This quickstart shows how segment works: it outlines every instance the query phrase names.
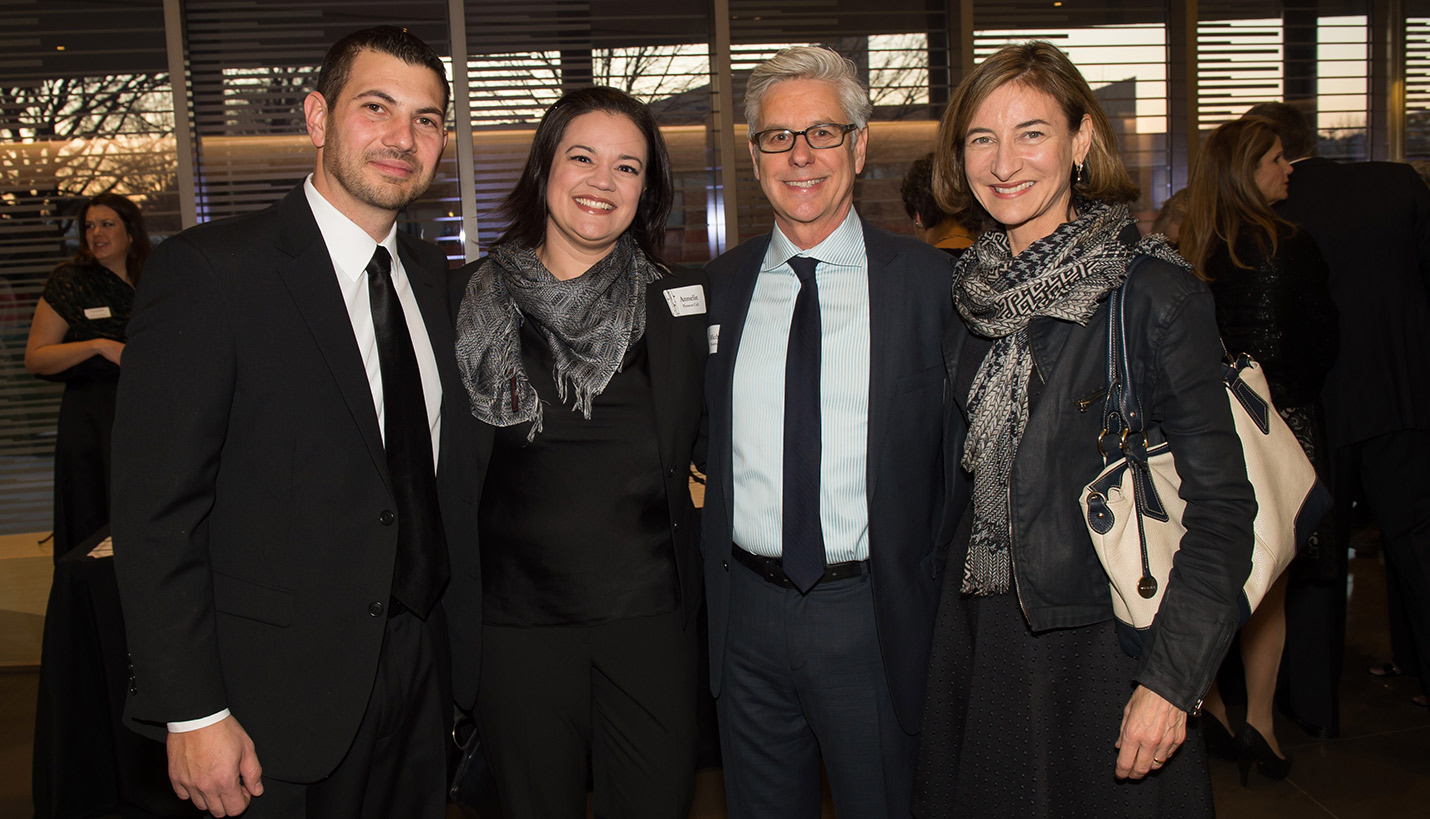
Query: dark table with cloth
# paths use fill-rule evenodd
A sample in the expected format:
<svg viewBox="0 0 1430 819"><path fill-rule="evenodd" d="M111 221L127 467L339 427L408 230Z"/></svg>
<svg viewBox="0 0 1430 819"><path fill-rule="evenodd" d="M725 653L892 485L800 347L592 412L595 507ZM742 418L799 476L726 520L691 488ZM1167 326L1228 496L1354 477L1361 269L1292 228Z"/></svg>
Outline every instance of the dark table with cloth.
<svg viewBox="0 0 1430 819"><path fill-rule="evenodd" d="M32 787L36 819L63 819L117 814L128 819L186 819L204 815L174 794L168 782L165 746L129 731L122 723L123 704L129 680L126 641L112 558L91 558L88 553L110 534L107 526L57 560L46 614L36 716Z"/></svg>

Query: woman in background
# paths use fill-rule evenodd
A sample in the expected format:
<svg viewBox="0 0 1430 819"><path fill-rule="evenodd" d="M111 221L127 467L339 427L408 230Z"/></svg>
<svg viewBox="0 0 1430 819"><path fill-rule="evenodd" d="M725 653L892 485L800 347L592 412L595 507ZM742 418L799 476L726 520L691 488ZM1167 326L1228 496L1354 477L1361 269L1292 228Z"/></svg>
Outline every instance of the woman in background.
<svg viewBox="0 0 1430 819"><path fill-rule="evenodd" d="M973 474L973 499L952 537L933 647L914 807L918 817L1210 816L1213 811L1204 747L1186 743L1188 712L1196 710L1236 626L1237 594L1249 571L1255 506L1221 379L1212 297L1162 241L1141 238L1128 206L1139 194L1119 156L1110 123L1084 78L1061 51L1044 41L1005 46L966 75L940 121L934 188L944 206L965 224L988 228L955 265L952 299L972 334L945 347L951 398L969 421L960 463ZM1151 443L1169 443L1181 474L1186 532L1151 635L1138 660L1120 653L1106 574L1094 549L1078 502L1083 486L1105 466L1098 447L1107 382L1108 294L1127 280L1134 259L1137 265L1126 290L1126 344Z"/></svg>
<svg viewBox="0 0 1430 819"><path fill-rule="evenodd" d="M1313 239L1276 216L1270 206L1286 198L1291 168L1270 120L1250 116L1221 125L1202 143L1188 188L1187 212L1182 222L1179 249L1212 288L1221 338L1229 354L1249 353L1264 368L1273 402L1324 479L1327 456L1318 395L1338 351L1337 311L1330 296L1327 267ZM1268 590L1256 612L1241 630L1241 655L1246 675L1247 709L1245 724L1233 740L1225 705L1214 686L1204 702L1204 733L1212 753L1238 759L1243 786L1252 765L1274 781L1286 777L1291 761L1282 755L1273 728L1273 702L1286 631L1285 606L1286 572ZM1329 548L1334 539L1324 521L1307 549Z"/></svg>
<svg viewBox="0 0 1430 819"><path fill-rule="evenodd" d="M907 214L914 222L914 235L921 241L943 250L955 259L974 242L975 236L940 208L932 190L933 154L929 153L911 163L902 181L901 196Z"/></svg>
<svg viewBox="0 0 1430 819"><path fill-rule="evenodd" d="M659 256L673 196L667 149L649 108L620 90L596 87L569 92L548 109L536 130L524 171L503 206L510 225L485 258L462 271L471 276L459 312L457 353L475 415L484 423L478 458L486 465L480 500L480 557L453 554L453 588L446 593L455 653L471 650L480 628L480 696L476 704L482 742L496 779L504 816L561 818L585 815L589 754L597 816L684 818L689 812L695 765L697 676L696 614L702 589L689 475L702 414L706 341L704 273L666 269ZM481 584L480 611L463 611L469 582Z"/></svg>
<svg viewBox="0 0 1430 819"><path fill-rule="evenodd" d="M120 363L135 289L151 247L140 209L126 197L111 193L98 195L84 205L79 250L71 261L61 264L52 272L34 313L25 354L25 368L36 376L66 382L58 420L55 450L53 543L55 561L109 523L110 444Z"/></svg>

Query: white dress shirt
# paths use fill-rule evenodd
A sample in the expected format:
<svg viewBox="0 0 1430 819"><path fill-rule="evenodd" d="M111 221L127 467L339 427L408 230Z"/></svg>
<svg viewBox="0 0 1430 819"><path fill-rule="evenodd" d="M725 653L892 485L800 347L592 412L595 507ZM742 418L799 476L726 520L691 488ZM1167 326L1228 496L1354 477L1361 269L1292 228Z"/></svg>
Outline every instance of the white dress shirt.
<svg viewBox="0 0 1430 819"><path fill-rule="evenodd" d="M821 420L820 515L828 563L868 559L867 461L870 335L868 262L861 221L852 208L844 221L821 243L801 251L776 226L760 269L736 355L732 407L733 540L739 547L761 556L782 556L782 495L785 367L791 321L800 284L787 259L798 254L820 260L814 275L819 289L821 332L820 398Z"/></svg>

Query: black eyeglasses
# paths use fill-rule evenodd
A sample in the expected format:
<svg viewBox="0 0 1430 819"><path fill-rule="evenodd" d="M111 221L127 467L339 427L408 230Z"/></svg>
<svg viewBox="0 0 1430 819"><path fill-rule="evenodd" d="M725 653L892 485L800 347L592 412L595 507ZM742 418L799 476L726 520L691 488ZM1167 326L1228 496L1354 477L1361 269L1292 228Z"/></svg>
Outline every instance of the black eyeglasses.
<svg viewBox="0 0 1430 819"><path fill-rule="evenodd" d="M783 153L793 149L799 136L803 136L811 149L827 149L839 147L844 143L846 134L859 129L859 125L849 124L819 124L800 131L785 129L765 130L754 134L749 138L761 153Z"/></svg>

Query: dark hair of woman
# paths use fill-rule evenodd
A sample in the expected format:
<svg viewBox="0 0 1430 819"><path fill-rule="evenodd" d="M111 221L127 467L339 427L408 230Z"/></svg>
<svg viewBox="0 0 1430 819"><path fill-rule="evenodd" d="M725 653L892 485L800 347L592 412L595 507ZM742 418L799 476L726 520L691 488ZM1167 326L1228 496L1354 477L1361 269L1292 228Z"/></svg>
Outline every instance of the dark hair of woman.
<svg viewBox="0 0 1430 819"><path fill-rule="evenodd" d="M906 212L910 218L915 218L926 226L933 226L951 217L939 205L932 192L931 183L934 155L930 153L915 160L908 168L901 184L901 196Z"/></svg>
<svg viewBox="0 0 1430 819"><path fill-rule="evenodd" d="M554 157L570 123L586 113L603 112L626 117L640 130L646 140L647 154L645 184L629 232L647 258L653 263L664 265L662 254L666 222L673 203L673 186L667 149L654 117L648 106L626 93L610 87L594 86L569 92L549 108L537 127L525 165L516 184L501 206L501 213L510 225L496 242L516 241L534 249L543 245L547 220L547 186Z"/></svg>
<svg viewBox="0 0 1430 819"><path fill-rule="evenodd" d="M80 238L80 247L73 260L77 264L93 264L97 263L88 243L88 236L84 226L90 209L97 206L107 207L114 210L124 224L130 243L126 256L126 273L132 286L137 287L144 263L152 251L152 247L141 210L127 197L112 193L102 193L84 202L76 212Z"/></svg>
<svg viewBox="0 0 1430 819"><path fill-rule="evenodd" d="M1224 244L1234 266L1245 270L1254 267L1237 256L1238 243L1243 237L1253 240L1261 259L1274 257L1277 247L1277 225L1288 225L1276 215L1257 186L1255 178L1259 162L1272 148L1278 136L1273 123L1268 119L1253 116L1227 122L1218 127L1201 145L1188 187L1187 213L1181 224L1178 248L1180 253L1194 265L1196 274L1204 280L1208 278L1204 271L1209 258Z"/></svg>
<svg viewBox="0 0 1430 819"><path fill-rule="evenodd" d="M964 225L976 230L996 228L996 223L969 189L964 169L965 137L975 114L989 95L1010 81L1051 96L1063 109L1069 130L1076 131L1085 115L1091 118L1092 142L1081 175L1071 168L1073 199L1120 203L1135 202L1140 192L1121 160L1110 122L1087 82L1065 54L1047 41L1031 41L1003 48L969 72L958 87L938 126L932 189L941 207Z"/></svg>

